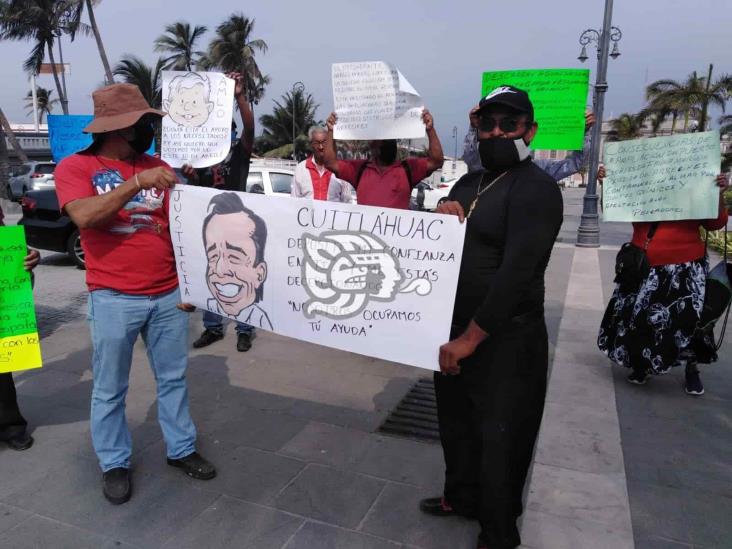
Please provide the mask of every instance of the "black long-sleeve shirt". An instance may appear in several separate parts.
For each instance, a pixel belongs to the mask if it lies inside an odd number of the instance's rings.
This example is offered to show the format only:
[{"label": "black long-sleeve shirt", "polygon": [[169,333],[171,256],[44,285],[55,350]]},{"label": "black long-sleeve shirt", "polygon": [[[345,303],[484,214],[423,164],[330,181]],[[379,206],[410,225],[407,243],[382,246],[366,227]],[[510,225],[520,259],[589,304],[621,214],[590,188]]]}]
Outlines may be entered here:
[{"label": "black long-sleeve shirt", "polygon": [[[465,328],[472,319],[489,335],[498,332],[514,317],[543,309],[545,288],[544,276],[553,246],[563,220],[563,202],[561,192],[553,179],[528,159],[511,170],[480,196],[467,225],[452,324]],[[480,171],[464,175],[452,188],[448,199],[459,201],[467,214],[475,197],[483,177],[483,188],[501,173]]]}]

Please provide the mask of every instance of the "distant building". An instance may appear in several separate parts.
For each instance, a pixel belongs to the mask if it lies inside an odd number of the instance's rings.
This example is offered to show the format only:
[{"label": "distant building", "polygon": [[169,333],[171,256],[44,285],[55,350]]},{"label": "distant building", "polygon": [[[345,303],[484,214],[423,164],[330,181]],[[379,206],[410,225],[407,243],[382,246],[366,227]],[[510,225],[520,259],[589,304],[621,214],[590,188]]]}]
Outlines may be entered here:
[{"label": "distant building", "polygon": [[[29,159],[40,160],[52,160],[48,134],[48,126],[44,124],[39,125],[39,131],[36,133],[34,124],[28,124],[10,123],[11,128],[20,146]],[[19,163],[18,156],[6,134],[5,139],[11,165]]]}]

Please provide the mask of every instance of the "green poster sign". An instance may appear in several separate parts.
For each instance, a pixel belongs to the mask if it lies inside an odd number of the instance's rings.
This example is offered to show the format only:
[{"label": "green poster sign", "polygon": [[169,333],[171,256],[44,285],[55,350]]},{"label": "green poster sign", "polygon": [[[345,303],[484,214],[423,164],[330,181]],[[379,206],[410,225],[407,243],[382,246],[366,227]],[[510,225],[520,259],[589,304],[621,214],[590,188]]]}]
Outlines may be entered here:
[{"label": "green poster sign", "polygon": [[584,118],[589,82],[589,69],[537,69],[535,70],[516,70],[484,72],[482,78],[482,97],[499,86],[510,85],[527,91],[534,107],[535,116],[539,129],[530,147],[539,150],[579,150],[583,149],[584,133]]},{"label": "green poster sign", "polygon": [[29,273],[24,270],[23,263],[27,251],[23,226],[0,226],[0,373],[41,367],[41,358],[36,323],[35,312]]}]

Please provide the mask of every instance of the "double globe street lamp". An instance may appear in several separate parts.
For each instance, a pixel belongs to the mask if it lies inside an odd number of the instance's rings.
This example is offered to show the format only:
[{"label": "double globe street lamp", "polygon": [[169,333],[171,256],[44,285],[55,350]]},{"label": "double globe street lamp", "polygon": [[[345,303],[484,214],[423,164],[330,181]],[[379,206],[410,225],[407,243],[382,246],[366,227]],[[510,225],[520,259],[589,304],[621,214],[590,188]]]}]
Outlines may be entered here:
[{"label": "double globe street lamp", "polygon": [[[608,57],[615,59],[621,55],[617,44],[623,35],[620,29],[612,25],[612,16],[613,0],[606,0],[603,25],[602,30],[588,29],[580,34],[579,42],[582,47],[581,52],[578,58],[583,63],[588,59],[587,46],[594,42],[597,51],[598,65],[593,100],[593,111],[595,115],[596,122],[592,129],[589,173],[587,185],[583,201],[583,210],[577,236],[577,247],[599,247],[599,218],[597,186],[597,174],[599,165],[605,93],[608,89],[607,78]],[[610,42],[613,42],[613,48],[610,52]]]}]

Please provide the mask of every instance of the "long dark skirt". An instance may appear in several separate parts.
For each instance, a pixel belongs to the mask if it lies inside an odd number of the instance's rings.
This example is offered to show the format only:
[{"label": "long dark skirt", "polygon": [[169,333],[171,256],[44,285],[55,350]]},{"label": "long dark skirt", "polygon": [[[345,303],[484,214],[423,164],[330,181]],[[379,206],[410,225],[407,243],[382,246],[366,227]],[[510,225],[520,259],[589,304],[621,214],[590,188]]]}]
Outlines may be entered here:
[{"label": "long dark skirt", "polygon": [[605,312],[598,336],[598,346],[613,361],[620,365],[653,374],[662,374],[692,358],[701,363],[709,363],[717,360],[713,338],[698,331],[697,327],[704,301],[708,263],[706,257],[690,262],[652,267],[648,276],[638,288],[616,287]]}]

